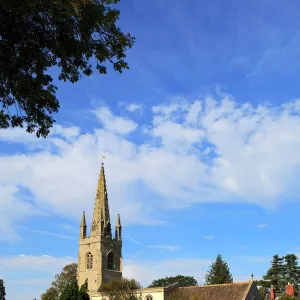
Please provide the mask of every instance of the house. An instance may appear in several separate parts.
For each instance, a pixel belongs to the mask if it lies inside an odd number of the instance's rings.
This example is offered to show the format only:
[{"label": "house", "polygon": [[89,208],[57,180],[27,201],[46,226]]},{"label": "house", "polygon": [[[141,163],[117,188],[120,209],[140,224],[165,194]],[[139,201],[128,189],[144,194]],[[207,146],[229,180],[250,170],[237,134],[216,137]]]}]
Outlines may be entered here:
[{"label": "house", "polygon": [[[286,295],[295,296],[294,285],[290,283],[289,282],[286,286],[285,291],[284,293],[278,292],[276,292],[274,286],[272,285],[270,289],[270,291],[266,296],[264,300],[280,300],[280,297],[284,295]],[[298,295],[299,300],[300,299],[300,295]]]},{"label": "house", "polygon": [[254,280],[251,280],[247,282],[240,282],[227,284],[209,285],[198,286],[190,287],[181,287],[177,288],[178,292],[182,295],[182,299],[184,300],[184,298],[189,299],[193,296],[197,296],[197,298],[205,300],[262,300]]}]

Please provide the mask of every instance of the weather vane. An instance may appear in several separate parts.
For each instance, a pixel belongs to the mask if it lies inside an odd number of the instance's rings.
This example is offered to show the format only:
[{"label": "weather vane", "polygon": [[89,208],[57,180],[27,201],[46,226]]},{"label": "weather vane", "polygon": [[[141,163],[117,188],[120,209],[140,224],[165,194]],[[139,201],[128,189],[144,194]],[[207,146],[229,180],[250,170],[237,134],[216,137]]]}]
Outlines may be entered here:
[{"label": "weather vane", "polygon": [[102,164],[103,163],[105,158],[107,158],[103,155],[101,156],[102,160]]},{"label": "weather vane", "polygon": [[254,276],[252,272],[251,277],[253,281],[253,279]]}]

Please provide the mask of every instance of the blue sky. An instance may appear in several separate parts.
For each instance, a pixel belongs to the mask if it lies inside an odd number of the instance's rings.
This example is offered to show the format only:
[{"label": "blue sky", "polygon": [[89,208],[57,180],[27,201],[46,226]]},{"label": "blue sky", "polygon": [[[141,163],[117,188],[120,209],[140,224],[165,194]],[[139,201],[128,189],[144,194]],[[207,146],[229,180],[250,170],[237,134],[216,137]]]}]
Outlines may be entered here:
[{"label": "blue sky", "polygon": [[91,219],[101,155],[107,156],[105,163],[112,222],[120,212],[124,227],[123,234],[124,276],[134,277],[145,286],[155,278],[180,274],[194,276],[202,284],[206,271],[219,252],[224,256],[236,281],[249,280],[252,272],[257,279],[268,269],[273,254],[299,253],[300,245],[295,234],[295,222],[300,212],[299,196],[300,136],[300,86],[300,32],[299,3],[295,0],[210,1],[158,0],[122,0],[119,6],[121,11],[120,27],[136,37],[135,46],[128,53],[129,70],[120,75],[112,71],[104,77],[96,74],[75,84],[58,82],[61,110],[56,116],[57,123],[47,140],[37,139],[18,129],[0,131],[0,169],[5,171],[0,173],[0,277],[4,278],[9,299],[22,300],[40,296],[64,265],[77,259],[79,224],[82,210],[87,210],[87,220]]}]

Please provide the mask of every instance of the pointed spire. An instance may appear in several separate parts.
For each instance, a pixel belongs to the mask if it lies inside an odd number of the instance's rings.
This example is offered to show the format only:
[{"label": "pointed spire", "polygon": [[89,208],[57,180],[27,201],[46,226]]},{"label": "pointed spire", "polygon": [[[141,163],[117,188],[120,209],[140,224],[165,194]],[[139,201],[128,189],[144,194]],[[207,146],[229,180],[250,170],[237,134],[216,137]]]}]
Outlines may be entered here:
[{"label": "pointed spire", "polygon": [[93,217],[92,222],[91,235],[97,235],[104,234],[108,236],[111,236],[110,222],[110,218],[108,202],[106,183],[104,167],[104,163],[102,161],[100,173],[98,181],[96,196],[94,207]]},{"label": "pointed spire", "polygon": [[86,238],[86,228],[87,228],[85,215],[85,211],[83,211],[82,218],[80,226],[80,238]]},{"label": "pointed spire", "polygon": [[117,218],[116,227],[121,227],[120,213],[119,215],[118,213]]},{"label": "pointed spire", "polygon": [[117,218],[115,229],[115,238],[119,240],[123,239],[122,238],[122,229],[120,217],[120,213],[119,215],[118,213]]}]

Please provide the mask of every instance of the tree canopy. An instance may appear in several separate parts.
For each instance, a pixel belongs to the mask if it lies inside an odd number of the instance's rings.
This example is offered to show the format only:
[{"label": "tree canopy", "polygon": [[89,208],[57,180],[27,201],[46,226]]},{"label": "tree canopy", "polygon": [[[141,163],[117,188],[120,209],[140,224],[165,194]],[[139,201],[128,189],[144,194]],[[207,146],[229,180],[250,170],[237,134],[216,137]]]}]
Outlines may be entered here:
[{"label": "tree canopy", "polygon": [[210,270],[206,275],[206,280],[205,284],[209,285],[210,284],[219,284],[232,283],[233,279],[228,266],[226,262],[223,260],[221,255],[219,254],[217,257],[215,262],[211,265],[211,269]]},{"label": "tree canopy", "polygon": [[195,286],[197,285],[197,281],[194,277],[190,276],[176,275],[178,276],[168,277],[164,277],[153,281],[149,286],[149,288],[154,287],[164,287],[168,286],[172,284],[178,283],[178,286],[184,287],[187,286]]},{"label": "tree canopy", "polygon": [[88,76],[92,75],[95,69],[102,74],[106,74],[108,66],[112,66],[115,71],[121,72],[128,67],[125,57],[126,50],[134,45],[134,38],[129,34],[125,34],[116,26],[121,12],[114,6],[121,0],[0,0],[0,128],[19,127],[26,126],[26,130],[31,133],[35,132],[38,137],[46,137],[55,121],[53,117],[54,113],[58,112],[60,106],[56,94],[57,88],[53,83],[53,78],[49,73],[56,74],[55,78],[65,81],[77,82],[82,75]]},{"label": "tree canopy", "polygon": [[140,283],[133,279],[120,278],[116,278],[114,279],[101,285],[100,289],[99,287],[99,292],[100,292],[105,296],[107,300],[142,300],[142,296],[136,291],[141,288],[141,287]]},{"label": "tree canopy", "polygon": [[273,258],[271,263],[271,267],[267,271],[262,280],[257,283],[264,289],[269,289],[272,284],[277,292],[284,292],[286,286],[288,282],[292,283],[294,286],[295,292],[299,292],[300,282],[300,268],[298,264],[298,257],[294,254],[288,254],[280,258],[277,254],[273,256]]},{"label": "tree canopy", "polygon": [[0,279],[0,300],[4,300],[6,299],[5,297],[6,295],[4,283],[3,279]]},{"label": "tree canopy", "polygon": [[87,293],[87,286],[85,285],[79,288],[77,282],[77,263],[72,263],[67,265],[63,268],[61,273],[55,275],[55,280],[51,283],[51,287],[47,289],[47,290],[41,297],[42,300],[89,300],[89,297]]}]

